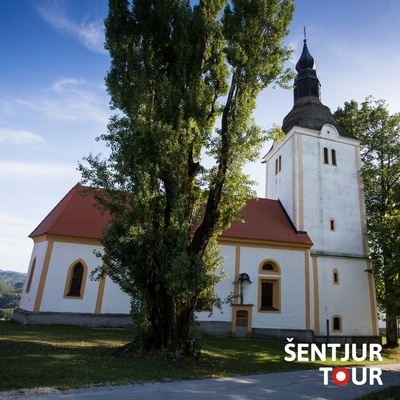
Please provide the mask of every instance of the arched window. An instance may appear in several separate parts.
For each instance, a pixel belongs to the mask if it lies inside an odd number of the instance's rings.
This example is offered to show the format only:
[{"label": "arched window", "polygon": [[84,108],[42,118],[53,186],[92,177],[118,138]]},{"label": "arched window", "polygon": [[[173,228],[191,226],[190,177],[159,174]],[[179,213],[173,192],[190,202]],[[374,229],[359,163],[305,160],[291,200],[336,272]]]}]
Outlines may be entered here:
[{"label": "arched window", "polygon": [[280,155],[275,161],[275,175],[277,175],[280,171],[281,173],[282,167],[282,158]]},{"label": "arched window", "polygon": [[31,269],[29,275],[29,276],[26,287],[25,292],[28,293],[29,293],[31,286],[34,273],[35,269],[36,261],[36,257],[35,257],[32,263]]},{"label": "arched window", "polygon": [[270,263],[268,262],[262,265],[262,271],[274,271],[274,266]]},{"label": "arched window", "polygon": [[259,269],[259,274],[267,274],[271,273],[280,274],[280,270],[279,266],[275,261],[271,260],[265,260],[260,264]]},{"label": "arched window", "polygon": [[277,263],[271,260],[265,260],[260,264],[259,269],[259,305],[258,309],[262,312],[280,312],[281,306],[281,282],[280,275],[281,271]]},{"label": "arched window", "polygon": [[335,332],[341,332],[342,330],[342,319],[340,315],[334,315],[332,318],[332,331]]},{"label": "arched window", "polygon": [[333,272],[333,284],[334,284],[338,285],[339,283],[339,272],[336,267],[335,269],[334,267]]},{"label": "arched window", "polygon": [[72,296],[79,297],[81,294],[81,287],[83,275],[83,267],[81,263],[78,263],[74,266],[72,276],[69,293],[68,292],[67,296]]},{"label": "arched window", "polygon": [[324,147],[323,152],[324,158],[324,162],[325,164],[329,164],[329,155],[328,148]]},{"label": "arched window", "polygon": [[68,272],[65,290],[64,295],[65,297],[82,298],[85,285],[87,267],[83,262],[79,261],[71,265]]},{"label": "arched window", "polygon": [[336,157],[336,152],[333,148],[331,151],[331,153],[332,165],[335,166],[337,166]]}]

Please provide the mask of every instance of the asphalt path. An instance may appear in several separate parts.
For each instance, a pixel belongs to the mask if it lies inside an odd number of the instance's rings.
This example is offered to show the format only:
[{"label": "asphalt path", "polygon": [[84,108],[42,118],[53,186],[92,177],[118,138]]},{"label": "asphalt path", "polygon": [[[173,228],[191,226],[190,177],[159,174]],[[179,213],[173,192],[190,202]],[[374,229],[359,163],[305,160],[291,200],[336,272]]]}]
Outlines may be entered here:
[{"label": "asphalt path", "polygon": [[[369,392],[376,391],[391,386],[400,386],[400,364],[379,365],[382,371],[381,379],[383,384],[379,385],[375,379],[373,385],[369,385],[368,379],[365,385],[355,385],[351,380],[345,385],[337,385],[329,378],[324,385],[324,373],[318,370],[300,371],[215,379],[136,384],[132,385],[99,387],[71,390],[64,392],[53,391],[49,393],[45,388],[31,391],[0,392],[0,399],[13,400],[21,399],[38,400],[157,400],[257,400],[290,400],[294,399],[311,400],[353,400]],[[362,381],[362,370],[357,367],[357,381]]]}]

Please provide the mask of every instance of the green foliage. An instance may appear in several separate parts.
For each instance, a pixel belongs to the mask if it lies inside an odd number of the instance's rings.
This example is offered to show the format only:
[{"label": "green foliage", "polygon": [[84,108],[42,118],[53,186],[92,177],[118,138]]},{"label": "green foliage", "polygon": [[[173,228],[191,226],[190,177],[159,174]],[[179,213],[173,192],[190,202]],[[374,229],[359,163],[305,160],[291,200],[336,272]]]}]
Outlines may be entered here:
[{"label": "green foliage", "polygon": [[14,288],[11,286],[1,281],[0,282],[0,295],[2,295],[14,291]]},{"label": "green foliage", "polygon": [[19,306],[20,296],[24,285],[26,274],[16,272],[12,271],[4,271],[0,270],[0,318],[11,319],[13,310]]},{"label": "green foliage", "polygon": [[18,307],[20,299],[20,293],[11,292],[0,295],[0,309],[14,309]]},{"label": "green foliage", "polygon": [[280,143],[286,136],[284,132],[280,126],[276,124],[273,124],[272,128],[270,128],[267,132],[267,136],[269,140],[272,140],[277,143]]},{"label": "green foliage", "polygon": [[8,309],[0,309],[0,318],[7,320],[11,320],[13,315],[13,310],[14,312],[15,307]]},{"label": "green foliage", "polygon": [[387,321],[393,321],[392,328],[387,327],[388,341],[397,346],[397,337],[396,318],[400,316],[400,173],[400,113],[390,114],[385,102],[368,97],[360,106],[355,100],[345,104],[344,108],[336,111],[335,116],[350,132],[360,140],[361,144],[362,170],[361,170],[364,186],[367,221],[367,231],[370,251],[373,261],[378,303],[386,314]]},{"label": "green foliage", "polygon": [[399,396],[400,390],[400,386],[391,386],[391,387],[381,390],[374,392],[368,394],[357,398],[356,400],[397,400],[400,398]]},{"label": "green foliage", "polygon": [[[251,118],[259,92],[273,82],[286,84],[291,75],[282,69],[291,52],[282,44],[294,11],[293,0],[202,0],[193,8],[188,1],[110,0],[106,28],[106,47],[110,52],[112,63],[106,81],[112,107],[121,112],[110,119],[108,133],[99,137],[111,150],[108,160],[91,155],[85,158],[89,166],[80,165],[83,182],[105,190],[95,192],[101,205],[111,211],[112,221],[103,236],[104,255],[98,273],[107,275],[132,297],[133,315],[145,347],[187,349],[194,308],[198,298],[215,285],[220,276],[221,259],[217,242],[218,235],[234,221],[241,219],[241,211],[247,199],[254,195],[248,176],[242,173],[243,164],[256,159],[265,135]],[[205,154],[214,161],[214,166],[206,167],[201,158]]]}]

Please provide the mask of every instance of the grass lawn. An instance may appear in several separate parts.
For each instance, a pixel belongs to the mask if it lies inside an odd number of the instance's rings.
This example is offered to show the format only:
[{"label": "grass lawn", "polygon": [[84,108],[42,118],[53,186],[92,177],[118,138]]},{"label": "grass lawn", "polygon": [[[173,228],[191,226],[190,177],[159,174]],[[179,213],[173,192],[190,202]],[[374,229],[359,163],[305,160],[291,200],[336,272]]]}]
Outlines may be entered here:
[{"label": "grass lawn", "polygon": [[378,392],[371,393],[367,395],[361,397],[355,400],[399,400],[400,398],[400,386],[394,386]]},{"label": "grass lawn", "polygon": [[[177,362],[156,357],[138,358],[130,358],[117,355],[117,349],[131,341],[132,332],[128,330],[95,329],[69,326],[23,326],[10,322],[0,322],[0,391],[15,389],[48,386],[63,389],[84,386],[89,384],[128,383],[157,380],[180,379],[194,379],[308,369],[316,369],[322,366],[349,366],[354,364],[339,361],[313,362],[284,362],[286,341],[205,337],[201,341],[201,357],[197,360]],[[384,362],[400,362],[400,349],[383,351]],[[369,364],[364,362],[357,365]]]}]

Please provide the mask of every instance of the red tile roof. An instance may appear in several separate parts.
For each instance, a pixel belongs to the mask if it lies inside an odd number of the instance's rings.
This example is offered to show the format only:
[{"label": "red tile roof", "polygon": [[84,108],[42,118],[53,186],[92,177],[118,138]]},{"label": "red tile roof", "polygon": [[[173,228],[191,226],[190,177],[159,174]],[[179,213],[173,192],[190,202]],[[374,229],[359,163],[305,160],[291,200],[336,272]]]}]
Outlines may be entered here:
[{"label": "red tile roof", "polygon": [[279,200],[275,200],[260,198],[248,201],[242,212],[245,221],[244,223],[236,222],[232,223],[231,227],[225,230],[222,235],[223,238],[230,238],[283,242],[298,243],[312,246],[312,242],[306,232],[297,232],[291,221]]},{"label": "red tile roof", "polygon": [[103,227],[106,225],[110,218],[109,212],[102,214],[96,207],[96,202],[92,194],[84,195],[86,187],[76,184],[53,209],[29,236],[32,238],[41,235],[46,234],[98,239],[102,236]]},{"label": "red tile roof", "polygon": [[[102,214],[96,207],[96,201],[90,191],[83,195],[86,187],[76,184],[45,218],[29,236],[32,238],[45,234],[97,239],[101,237],[103,228],[109,220],[109,213]],[[243,212],[245,223],[235,222],[223,232],[222,238],[227,239],[255,240],[294,243],[311,246],[312,242],[305,232],[297,232],[280,202],[276,200],[264,199],[248,200]]]}]

